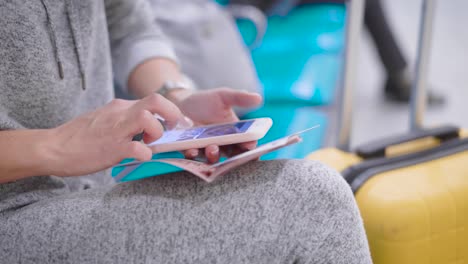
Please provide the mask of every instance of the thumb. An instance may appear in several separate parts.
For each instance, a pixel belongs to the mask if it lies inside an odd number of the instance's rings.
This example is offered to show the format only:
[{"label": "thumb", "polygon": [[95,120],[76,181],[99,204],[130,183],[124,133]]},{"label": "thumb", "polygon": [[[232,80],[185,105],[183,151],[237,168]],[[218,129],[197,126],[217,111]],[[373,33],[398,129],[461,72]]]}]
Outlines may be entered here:
[{"label": "thumb", "polygon": [[239,91],[232,89],[221,89],[218,93],[222,101],[226,106],[231,106],[229,107],[235,106],[239,107],[250,108],[255,107],[260,105],[262,101],[262,99],[261,95],[257,93],[253,93],[245,91]]}]

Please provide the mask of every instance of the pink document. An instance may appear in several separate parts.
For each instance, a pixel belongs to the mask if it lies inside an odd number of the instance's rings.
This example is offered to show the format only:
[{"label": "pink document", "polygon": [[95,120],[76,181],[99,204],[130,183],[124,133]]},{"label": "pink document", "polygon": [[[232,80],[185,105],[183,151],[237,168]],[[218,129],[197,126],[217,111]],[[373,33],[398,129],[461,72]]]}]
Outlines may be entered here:
[{"label": "pink document", "polygon": [[294,134],[262,145],[254,149],[232,157],[216,164],[209,164],[193,160],[173,158],[152,160],[145,162],[132,162],[121,164],[115,167],[126,167],[133,166],[149,162],[165,163],[182,169],[191,173],[207,182],[212,182],[218,177],[235,168],[250,161],[255,160],[265,154],[301,141],[299,134],[303,133],[317,127],[317,126]]}]

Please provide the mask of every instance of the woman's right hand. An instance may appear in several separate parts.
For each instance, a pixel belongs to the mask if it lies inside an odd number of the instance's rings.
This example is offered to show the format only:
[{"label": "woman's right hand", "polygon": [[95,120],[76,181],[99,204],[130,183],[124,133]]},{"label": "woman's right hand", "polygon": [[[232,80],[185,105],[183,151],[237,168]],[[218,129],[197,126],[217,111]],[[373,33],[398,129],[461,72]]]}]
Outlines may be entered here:
[{"label": "woman's right hand", "polygon": [[180,110],[172,102],[157,94],[153,94],[138,101],[130,101],[117,99],[93,112],[83,115],[56,128],[50,130],[48,144],[44,146],[47,150],[48,164],[51,175],[62,176],[73,176],[89,174],[108,168],[118,163],[125,158],[134,158],[141,161],[151,160],[152,152],[145,144],[131,140],[135,135],[144,132],[143,140],[146,144],[161,137],[164,130],[161,124],[152,114],[157,114],[164,118],[169,126],[176,124],[182,117]]}]

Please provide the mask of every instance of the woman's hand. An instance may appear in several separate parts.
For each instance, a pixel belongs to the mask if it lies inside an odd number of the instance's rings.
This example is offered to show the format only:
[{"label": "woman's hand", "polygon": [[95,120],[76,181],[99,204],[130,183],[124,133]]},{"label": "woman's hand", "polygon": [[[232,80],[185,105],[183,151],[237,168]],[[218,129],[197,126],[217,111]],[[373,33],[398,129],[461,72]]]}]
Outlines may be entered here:
[{"label": "woman's hand", "polygon": [[49,165],[51,170],[50,174],[58,176],[72,176],[88,174],[108,168],[118,163],[125,158],[134,158],[141,161],[151,160],[152,152],[145,144],[131,140],[136,135],[144,131],[143,141],[147,143],[154,141],[161,137],[164,130],[161,123],[152,115],[156,113],[165,119],[169,126],[174,125],[182,118],[181,111],[173,103],[159,95],[153,94],[143,99],[136,101],[116,100],[97,110],[79,117],[63,125],[51,130],[52,144],[48,146],[50,156]]},{"label": "woman's hand", "polygon": [[[177,104],[181,111],[198,125],[204,125],[231,122],[235,122],[239,120],[232,108],[237,107],[251,108],[260,105],[262,101],[262,97],[258,94],[226,88],[220,88],[211,90],[197,92],[190,95]],[[209,162],[213,163],[218,161],[220,156],[220,148],[214,144],[205,148],[204,154]],[[256,147],[257,142],[247,142],[225,149],[225,152],[237,152],[236,148],[244,151],[252,149]],[[195,149],[185,151],[186,158],[196,158],[199,154],[199,150]]]}]

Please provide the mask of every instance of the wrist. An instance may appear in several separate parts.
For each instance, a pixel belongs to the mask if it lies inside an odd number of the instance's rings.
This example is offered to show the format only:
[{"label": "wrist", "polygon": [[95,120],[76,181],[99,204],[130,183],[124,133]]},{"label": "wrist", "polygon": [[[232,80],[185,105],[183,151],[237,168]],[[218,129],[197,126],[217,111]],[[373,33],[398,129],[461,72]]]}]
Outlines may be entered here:
[{"label": "wrist", "polygon": [[188,97],[195,91],[195,87],[192,81],[189,78],[185,77],[177,80],[166,80],[163,85],[160,86],[155,92],[160,94],[178,106]]},{"label": "wrist", "polygon": [[177,89],[174,89],[168,92],[165,97],[179,107],[183,101],[191,95],[192,95],[194,91],[192,90],[185,89],[181,88]]},{"label": "wrist", "polygon": [[180,70],[178,65],[174,62],[170,60],[162,58],[153,58],[145,61],[136,67],[130,75],[128,84],[128,88],[130,92],[134,95],[139,98],[143,98],[155,92],[155,89],[162,87],[167,80],[172,80],[174,81],[183,80],[183,75]]},{"label": "wrist", "polygon": [[38,129],[36,130],[20,130],[6,131],[2,132],[2,140],[1,145],[9,150],[8,155],[2,156],[0,172],[1,170],[3,175],[0,175],[0,183],[4,183],[36,176],[53,175],[52,171],[54,158],[52,158],[53,140],[52,131],[47,129]]},{"label": "wrist", "polygon": [[49,129],[40,130],[38,135],[38,139],[33,146],[32,150],[32,154],[36,162],[31,165],[33,166],[32,170],[36,172],[35,175],[56,175],[58,174],[56,169],[60,160],[59,157],[61,157],[58,146],[60,145],[57,141],[57,128]]}]

